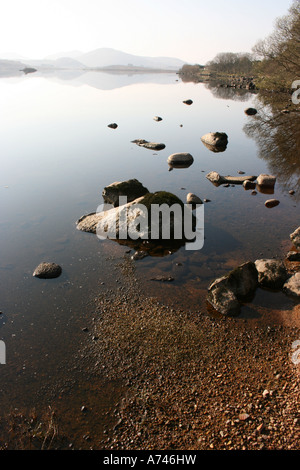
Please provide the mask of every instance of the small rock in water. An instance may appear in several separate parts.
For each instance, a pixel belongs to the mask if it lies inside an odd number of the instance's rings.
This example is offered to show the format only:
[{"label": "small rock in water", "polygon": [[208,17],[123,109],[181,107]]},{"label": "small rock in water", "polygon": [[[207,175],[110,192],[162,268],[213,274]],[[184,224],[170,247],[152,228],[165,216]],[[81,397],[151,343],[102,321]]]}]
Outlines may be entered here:
[{"label": "small rock in water", "polygon": [[165,148],[165,144],[161,143],[154,142],[150,142],[143,139],[136,139],[130,142],[134,143],[139,146],[142,147],[152,150],[162,150]]},{"label": "small rock in water", "polygon": [[270,199],[265,202],[265,206],[268,208],[272,208],[278,206],[280,203],[281,202],[275,199]]},{"label": "small rock in water", "polygon": [[224,132],[209,132],[201,137],[202,142],[207,148],[213,152],[222,152],[226,150],[228,143],[228,137],[226,133]]},{"label": "small rock in water", "polygon": [[245,190],[254,189],[256,187],[256,183],[252,181],[247,180],[243,182],[243,186]]},{"label": "small rock in water", "polygon": [[183,101],[184,104],[190,105],[194,102],[190,99]]},{"label": "small rock in water", "polygon": [[294,195],[295,193],[295,191],[294,190],[290,190],[289,193],[290,195]]},{"label": "small rock in water", "polygon": [[119,126],[115,123],[112,123],[107,126],[110,128],[115,129]]},{"label": "small rock in water", "polygon": [[55,278],[59,277],[62,271],[62,268],[58,265],[54,263],[44,262],[40,263],[35,269],[32,276],[37,277],[43,279],[48,279]]},{"label": "small rock in water", "polygon": [[191,154],[187,153],[176,153],[169,156],[167,162],[168,160],[169,165],[175,165],[173,166],[179,165],[177,166],[186,165],[190,165],[192,164],[194,160]]},{"label": "small rock in water", "polygon": [[144,251],[136,251],[131,258],[133,260],[139,260],[144,258],[148,256],[148,253]]},{"label": "small rock in water", "polygon": [[186,203],[189,204],[194,205],[199,204],[203,204],[202,200],[199,197],[192,193],[189,193],[187,196],[187,198]]},{"label": "small rock in water", "polygon": [[264,174],[260,174],[257,179],[257,184],[260,186],[273,188],[276,182],[276,177],[272,175]]},{"label": "small rock in water", "polygon": [[240,171],[240,170],[236,172],[239,174],[245,174],[245,172],[244,171]]},{"label": "small rock in water", "polygon": [[174,278],[170,276],[158,276],[154,278],[152,278],[149,280],[155,281],[166,282],[170,282],[174,281]]},{"label": "small rock in water", "polygon": [[257,114],[257,110],[254,108],[248,108],[245,110],[245,114],[250,115],[248,116],[253,115]]},{"label": "small rock in water", "polygon": [[162,120],[162,118],[158,116],[155,116],[153,119],[158,122]]}]

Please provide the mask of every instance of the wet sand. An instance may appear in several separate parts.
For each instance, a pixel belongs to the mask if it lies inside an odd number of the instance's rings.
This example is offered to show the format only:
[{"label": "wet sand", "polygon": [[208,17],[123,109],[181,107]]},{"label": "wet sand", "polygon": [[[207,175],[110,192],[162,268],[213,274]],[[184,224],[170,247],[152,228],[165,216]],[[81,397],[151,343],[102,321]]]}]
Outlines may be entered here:
[{"label": "wet sand", "polygon": [[171,307],[160,302],[154,297],[148,297],[136,275],[134,266],[128,258],[120,266],[124,277],[117,290],[105,292],[96,299],[97,310],[94,320],[94,332],[93,351],[96,369],[102,369],[107,380],[118,380],[127,387],[114,409],[115,423],[95,445],[98,449],[133,450],[198,450],[221,449],[231,450],[256,449],[299,449],[300,428],[299,401],[299,367],[291,362],[292,342],[299,339],[300,309],[297,303],[291,311],[275,312],[272,318],[262,307],[259,319],[225,318],[210,315],[205,311],[188,311]]}]

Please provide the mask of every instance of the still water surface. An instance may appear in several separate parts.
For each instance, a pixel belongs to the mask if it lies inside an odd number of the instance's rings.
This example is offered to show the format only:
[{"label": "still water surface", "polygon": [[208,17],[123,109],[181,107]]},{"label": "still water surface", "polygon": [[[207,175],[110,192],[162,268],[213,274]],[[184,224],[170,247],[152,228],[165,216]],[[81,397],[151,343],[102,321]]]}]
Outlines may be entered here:
[{"label": "still water surface", "polygon": [[[246,260],[275,256],[280,258],[289,247],[289,235],[299,224],[299,202],[287,193],[299,185],[299,163],[282,162],[280,152],[275,163],[267,154],[274,155],[274,148],[262,150],[253,130],[247,128],[253,119],[244,114],[245,107],[258,106],[263,110],[255,95],[224,95],[224,90],[211,89],[203,84],[183,83],[176,74],[122,75],[89,73],[81,76],[36,74],[0,80],[1,115],[0,120],[1,175],[0,180],[0,280],[0,339],[5,341],[7,349],[7,366],[1,366],[0,398],[3,407],[34,404],[39,390],[45,390],[39,397],[41,402],[57,381],[64,377],[71,361],[76,362],[79,346],[84,340],[82,329],[93,314],[93,300],[103,285],[114,286],[117,281],[113,265],[121,260],[128,248],[111,241],[99,241],[96,236],[76,231],[76,220],[84,214],[92,212],[103,202],[101,194],[104,187],[112,182],[136,178],[152,192],[160,190],[171,191],[184,201],[190,191],[211,201],[205,205],[205,243],[202,251],[187,251],[182,248],[170,256],[158,258],[148,257],[136,262],[137,275],[145,277],[145,290],[167,301],[200,311],[205,310],[205,289],[213,279]],[[215,187],[204,176],[213,169],[223,175],[237,175],[238,170],[250,175],[275,172],[278,178],[274,195],[258,194],[254,196],[240,186]],[[200,136],[212,131],[226,132],[230,140],[224,153],[213,153],[202,144]],[[52,261],[62,265],[63,273],[59,279],[44,281],[32,277],[33,270],[41,261]],[[190,168],[169,170],[166,158],[175,152],[190,152],[195,161]],[[166,148],[158,153],[132,144],[134,138],[164,143]],[[146,282],[153,274],[167,274],[175,277],[173,284]],[[270,196],[279,199],[281,204],[270,211],[263,204]],[[118,124],[116,131],[107,127],[111,121]],[[182,103],[187,99],[193,99],[191,107]],[[157,115],[164,119],[160,122],[152,120]],[[280,300],[288,306],[291,300]],[[103,407],[107,407],[107,400],[103,398]]]}]

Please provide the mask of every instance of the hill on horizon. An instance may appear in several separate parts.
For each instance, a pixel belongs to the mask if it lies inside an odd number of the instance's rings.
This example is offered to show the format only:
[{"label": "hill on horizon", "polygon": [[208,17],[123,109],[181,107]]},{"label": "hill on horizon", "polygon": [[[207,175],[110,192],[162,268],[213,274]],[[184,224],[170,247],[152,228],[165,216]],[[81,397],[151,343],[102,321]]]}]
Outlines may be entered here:
[{"label": "hill on horizon", "polygon": [[97,67],[122,66],[128,66],[152,68],[164,68],[174,70],[182,67],[186,62],[178,58],[164,57],[151,57],[134,55],[110,48],[99,48],[76,57],[76,60],[91,68]]},{"label": "hill on horizon", "polygon": [[[175,71],[179,70],[186,62],[180,59],[171,57],[151,57],[134,55],[110,48],[101,48],[85,53],[78,51],[63,52],[50,55],[42,59],[28,59],[24,60],[22,65],[26,64],[27,67],[34,67],[40,69],[41,71],[49,68],[54,69],[82,70],[86,69],[117,68],[123,69],[130,68],[139,68]],[[15,61],[15,68],[20,67],[20,61]],[[7,58],[11,54],[3,54],[6,58],[6,62],[10,62]],[[4,58],[0,56],[0,61]],[[14,68],[12,63],[10,68]],[[18,55],[14,54],[15,58]]]}]

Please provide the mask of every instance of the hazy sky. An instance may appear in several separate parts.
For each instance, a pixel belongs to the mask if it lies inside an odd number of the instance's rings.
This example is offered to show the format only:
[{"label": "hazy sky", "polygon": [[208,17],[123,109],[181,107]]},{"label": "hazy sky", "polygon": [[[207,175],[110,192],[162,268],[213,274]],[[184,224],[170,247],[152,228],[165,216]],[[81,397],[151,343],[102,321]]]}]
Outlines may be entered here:
[{"label": "hazy sky", "polygon": [[275,19],[285,14],[293,0],[253,0],[249,1],[233,0],[17,0],[0,0],[0,54],[6,52],[14,52],[30,58],[42,58],[50,54],[62,51],[79,50],[85,52],[102,47],[109,47],[133,54],[151,56],[168,56],[180,58],[190,63],[204,63],[212,58],[219,52],[228,52],[251,51],[251,47],[260,39],[264,38],[272,31]]}]

